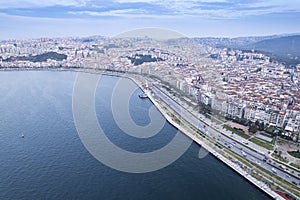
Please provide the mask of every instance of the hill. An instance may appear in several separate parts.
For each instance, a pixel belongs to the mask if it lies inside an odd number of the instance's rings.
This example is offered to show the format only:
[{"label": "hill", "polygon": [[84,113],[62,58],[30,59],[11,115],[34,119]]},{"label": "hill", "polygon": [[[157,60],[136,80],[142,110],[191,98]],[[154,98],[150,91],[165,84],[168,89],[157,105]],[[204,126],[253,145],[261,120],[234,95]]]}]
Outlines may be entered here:
[{"label": "hill", "polygon": [[41,62],[45,62],[49,59],[55,60],[58,61],[63,61],[61,60],[67,59],[67,55],[63,54],[61,54],[54,52],[47,52],[42,54],[31,56],[33,55],[27,56],[22,56],[10,57],[6,59],[3,60],[3,62],[21,61]]},{"label": "hill", "polygon": [[229,48],[249,51],[250,50],[255,50],[256,52],[260,52],[265,54],[269,56],[274,60],[281,61],[279,62],[284,62],[288,65],[294,66],[300,63],[300,34],[296,35],[275,35],[271,36],[251,37],[224,38],[194,38],[198,43],[211,46],[217,48]]},{"label": "hill", "polygon": [[289,36],[283,37],[264,40],[246,46],[242,49],[253,49],[256,51],[263,52],[268,55],[272,57],[274,59],[284,62],[291,65],[295,65],[300,63],[300,35],[296,35],[294,36]]},{"label": "hill", "polygon": [[226,38],[216,38],[212,37],[200,38],[195,38],[193,39],[201,44],[212,46],[218,48],[228,48],[239,49],[248,45],[256,43],[264,40],[276,38],[281,37],[277,35],[272,35],[274,36],[262,36],[252,37],[254,36],[246,37]]}]

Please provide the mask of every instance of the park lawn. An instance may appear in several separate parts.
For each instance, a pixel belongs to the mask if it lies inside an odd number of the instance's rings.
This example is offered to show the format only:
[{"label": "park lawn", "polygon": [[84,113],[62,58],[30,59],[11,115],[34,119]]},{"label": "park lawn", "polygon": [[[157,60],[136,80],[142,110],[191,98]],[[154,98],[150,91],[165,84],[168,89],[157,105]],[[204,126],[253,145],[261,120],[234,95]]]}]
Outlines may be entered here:
[{"label": "park lawn", "polygon": [[288,162],[289,161],[284,158],[274,153],[273,152],[272,156],[277,159],[281,161],[281,162],[288,163]]},{"label": "park lawn", "polygon": [[300,157],[300,152],[294,151],[288,151],[288,154],[294,157],[299,159]]},{"label": "park lawn", "polygon": [[227,125],[224,125],[223,127],[228,130],[234,133],[235,134],[236,134],[246,139],[249,139],[251,137],[248,135],[244,132],[240,130],[236,129],[233,128]]},{"label": "park lawn", "polygon": [[251,138],[250,141],[269,150],[273,150],[274,147],[273,146],[271,143],[261,140],[257,138]]},{"label": "park lawn", "polygon": [[298,169],[300,169],[300,165],[298,165],[294,163],[290,163],[290,165]]}]

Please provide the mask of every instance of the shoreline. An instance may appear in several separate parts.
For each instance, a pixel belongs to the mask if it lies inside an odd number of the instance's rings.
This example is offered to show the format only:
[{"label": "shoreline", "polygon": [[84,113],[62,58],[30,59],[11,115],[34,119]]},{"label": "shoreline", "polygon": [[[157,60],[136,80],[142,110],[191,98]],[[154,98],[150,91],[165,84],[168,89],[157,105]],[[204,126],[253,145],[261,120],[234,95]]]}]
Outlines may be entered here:
[{"label": "shoreline", "polygon": [[[250,175],[241,168],[238,164],[234,163],[220,154],[214,150],[200,139],[197,135],[192,133],[181,126],[174,121],[161,107],[156,101],[151,94],[147,93],[149,99],[155,106],[168,122],[184,134],[206,150],[216,158],[224,164],[233,170],[245,179],[251,183],[270,197],[274,199],[280,199],[284,200],[284,198],[282,197],[266,185],[263,185],[261,181],[259,181]],[[145,92],[143,88],[139,82],[133,78],[131,77],[125,77],[131,79],[141,90]]]},{"label": "shoreline", "polygon": [[[198,135],[192,133],[178,124],[167,114],[150,93],[147,93],[149,99],[168,122],[180,131],[199,145],[205,149],[215,157],[237,173],[255,186],[269,196],[274,199],[285,199],[270,188],[265,185],[263,185],[261,181],[259,181],[250,175],[241,168],[238,164],[234,163],[217,152],[201,140]],[[30,68],[18,69],[13,69],[9,68],[7,69],[1,69],[0,71],[4,72],[33,71],[38,71],[61,72],[76,72],[89,73],[103,75],[107,75],[120,77],[127,78],[133,81],[141,90],[145,92],[142,86],[142,84],[133,77],[134,74],[122,73],[118,72],[111,71],[107,71],[104,69],[67,69],[63,68],[57,69],[53,68],[39,69]],[[142,75],[135,74],[137,75],[142,77]]]}]

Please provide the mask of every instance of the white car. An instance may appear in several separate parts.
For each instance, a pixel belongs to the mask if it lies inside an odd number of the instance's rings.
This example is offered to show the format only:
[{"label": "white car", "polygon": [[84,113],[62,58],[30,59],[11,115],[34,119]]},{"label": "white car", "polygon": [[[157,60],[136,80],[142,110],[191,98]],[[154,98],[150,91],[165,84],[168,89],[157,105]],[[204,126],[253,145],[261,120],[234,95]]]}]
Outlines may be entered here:
[{"label": "white car", "polygon": [[241,151],[242,155],[245,157],[248,155],[243,151]]}]

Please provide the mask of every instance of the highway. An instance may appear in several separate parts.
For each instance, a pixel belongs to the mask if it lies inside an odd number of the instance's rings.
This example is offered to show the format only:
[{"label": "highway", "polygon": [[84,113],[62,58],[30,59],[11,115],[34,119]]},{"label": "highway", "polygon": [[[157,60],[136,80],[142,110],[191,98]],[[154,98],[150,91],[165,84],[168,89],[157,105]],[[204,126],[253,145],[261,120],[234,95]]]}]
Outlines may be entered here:
[{"label": "highway", "polygon": [[[174,100],[170,98],[171,94],[166,95],[167,91],[163,92],[155,86],[151,87],[151,89],[158,98],[162,99],[166,103],[176,112],[183,118],[199,130],[215,140],[220,144],[229,149],[233,152],[243,157],[249,161],[255,163],[263,168],[289,182],[295,185],[300,186],[299,174],[296,172],[292,173],[293,169],[286,167],[285,171],[279,164],[272,160],[266,161],[266,157],[263,155],[267,155],[267,150],[259,146],[259,153],[245,146],[253,145],[252,148],[256,149],[257,145],[237,135],[233,134],[229,131],[225,130],[220,127],[217,127],[218,131],[217,131],[211,127],[215,124],[208,119],[198,114],[199,118],[196,118],[191,112],[186,110],[180,104],[179,106],[180,100],[178,99]],[[243,145],[239,143],[240,141]]]}]

